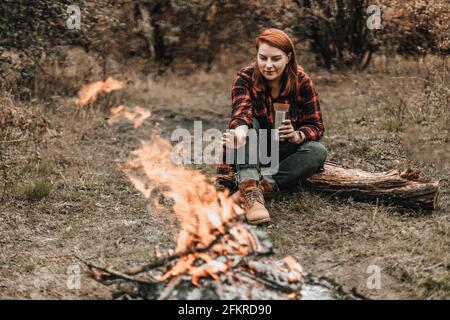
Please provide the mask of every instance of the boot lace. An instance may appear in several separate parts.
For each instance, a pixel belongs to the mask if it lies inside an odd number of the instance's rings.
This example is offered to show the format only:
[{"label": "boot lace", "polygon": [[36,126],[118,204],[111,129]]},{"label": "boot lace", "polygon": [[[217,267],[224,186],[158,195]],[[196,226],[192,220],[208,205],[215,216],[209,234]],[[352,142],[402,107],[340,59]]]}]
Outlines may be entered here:
[{"label": "boot lace", "polygon": [[256,189],[253,189],[244,193],[244,197],[250,209],[250,207],[252,207],[255,201],[262,203],[261,199],[262,197],[262,193],[260,189],[258,188],[254,188]]}]

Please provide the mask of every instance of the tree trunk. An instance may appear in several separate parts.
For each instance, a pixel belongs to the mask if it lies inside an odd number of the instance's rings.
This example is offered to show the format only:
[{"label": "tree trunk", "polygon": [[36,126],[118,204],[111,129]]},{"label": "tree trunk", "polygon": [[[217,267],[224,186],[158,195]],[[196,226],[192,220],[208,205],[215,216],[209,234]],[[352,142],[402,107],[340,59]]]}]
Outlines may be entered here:
[{"label": "tree trunk", "polygon": [[308,179],[304,184],[312,189],[329,193],[343,197],[351,197],[359,201],[378,202],[407,208],[433,210],[438,207],[440,188],[440,184],[438,181],[430,182],[419,181],[419,172],[409,169],[404,171],[394,170],[378,173],[372,173],[356,169],[348,169],[334,163],[326,161],[323,171],[315,174]]}]

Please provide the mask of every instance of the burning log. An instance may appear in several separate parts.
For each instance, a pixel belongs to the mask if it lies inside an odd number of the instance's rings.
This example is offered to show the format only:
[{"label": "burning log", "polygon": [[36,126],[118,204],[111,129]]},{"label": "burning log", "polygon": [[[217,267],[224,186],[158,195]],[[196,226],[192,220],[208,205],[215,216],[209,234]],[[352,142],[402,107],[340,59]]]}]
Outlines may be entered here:
[{"label": "burning log", "polygon": [[[303,283],[303,268],[290,257],[277,261],[260,258],[272,254],[272,245],[265,232],[245,224],[239,220],[235,220],[227,230],[208,247],[195,251],[193,249],[161,259],[147,265],[135,267],[127,271],[120,272],[110,268],[105,268],[77,257],[81,261],[88,266],[91,277],[103,283],[118,280],[115,298],[136,299],[140,298],[147,299],[288,299],[301,298],[301,290]],[[244,233],[247,240],[244,245],[241,237]],[[228,248],[235,240],[234,248]]]},{"label": "burning log", "polygon": [[[427,182],[419,180],[419,172],[411,169],[403,171],[398,170],[376,173],[372,173],[357,169],[351,169],[345,168],[335,163],[327,161],[324,166],[324,170],[315,174],[301,184],[312,190],[323,192],[341,197],[351,197],[357,201],[378,202],[399,207],[417,209],[433,210],[438,207],[440,191],[440,181]],[[231,189],[235,189],[234,176],[218,176],[216,179],[217,183]]]}]

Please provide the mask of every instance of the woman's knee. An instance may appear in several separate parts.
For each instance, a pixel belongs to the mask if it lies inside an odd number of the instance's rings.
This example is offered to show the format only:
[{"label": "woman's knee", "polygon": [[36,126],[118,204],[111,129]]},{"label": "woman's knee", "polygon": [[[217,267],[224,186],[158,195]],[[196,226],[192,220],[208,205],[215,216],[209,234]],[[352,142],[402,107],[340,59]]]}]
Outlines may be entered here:
[{"label": "woman's knee", "polygon": [[302,151],[307,150],[308,152],[314,159],[315,160],[322,165],[325,161],[327,157],[327,150],[323,144],[319,142],[315,141],[308,141],[303,144],[299,147]]}]

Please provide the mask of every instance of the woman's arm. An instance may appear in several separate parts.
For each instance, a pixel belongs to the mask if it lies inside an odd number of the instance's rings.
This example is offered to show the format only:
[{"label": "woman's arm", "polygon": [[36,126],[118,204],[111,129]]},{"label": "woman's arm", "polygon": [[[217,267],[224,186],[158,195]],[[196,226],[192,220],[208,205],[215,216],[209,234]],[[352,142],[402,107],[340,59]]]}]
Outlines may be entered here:
[{"label": "woman's arm", "polygon": [[233,84],[232,89],[232,113],[231,120],[229,126],[230,129],[233,129],[243,125],[250,127],[252,126],[253,109],[254,105],[254,101],[251,96],[251,75],[244,69],[237,73],[238,74]]},{"label": "woman's arm", "polygon": [[303,133],[304,137],[303,141],[313,140],[314,141],[320,140],[322,138],[324,131],[324,125],[323,125],[320,107],[318,96],[313,86],[312,80],[305,74],[300,85],[300,95],[302,99],[301,102],[300,111],[302,115],[303,123],[299,129],[300,133]]},{"label": "woman's arm", "polygon": [[223,133],[222,139],[223,145],[225,145],[231,148],[233,148],[237,149],[246,144],[246,139],[248,132],[248,126],[246,125],[242,125],[235,128],[236,129],[231,129],[229,133],[227,132]]}]

